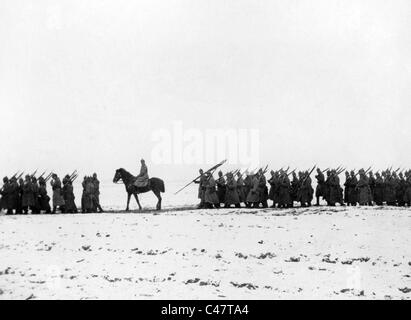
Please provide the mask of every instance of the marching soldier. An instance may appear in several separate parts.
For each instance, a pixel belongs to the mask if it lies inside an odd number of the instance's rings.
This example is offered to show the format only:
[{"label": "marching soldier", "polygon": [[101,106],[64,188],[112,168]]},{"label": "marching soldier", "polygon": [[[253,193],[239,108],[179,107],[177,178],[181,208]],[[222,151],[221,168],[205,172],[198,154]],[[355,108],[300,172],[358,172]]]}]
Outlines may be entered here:
[{"label": "marching soldier", "polygon": [[368,205],[369,205],[370,201],[371,193],[368,180],[366,176],[365,172],[362,168],[359,172],[360,176],[360,178],[358,181],[356,188],[358,191],[358,201],[361,206]]},{"label": "marching soldier", "polygon": [[244,187],[246,198],[246,207],[251,207],[251,203],[248,202],[248,197],[252,188],[253,188],[253,181],[254,175],[249,172],[248,173],[248,169],[246,172],[246,176],[244,180],[245,187]]},{"label": "marching soldier", "polygon": [[404,199],[406,187],[406,182],[405,180],[402,172],[400,172],[398,176],[398,179],[396,191],[396,198],[398,206],[404,206],[405,204]]},{"label": "marching soldier", "polygon": [[47,193],[47,187],[44,178],[40,177],[39,180],[39,211],[45,211],[46,214],[51,213],[51,209],[49,201],[50,201],[50,198]]},{"label": "marching soldier", "polygon": [[406,204],[409,208],[411,205],[411,171],[409,171],[405,173],[405,189],[404,200],[405,206]]},{"label": "marching soldier", "polygon": [[22,214],[23,212],[22,204],[23,190],[24,181],[23,178],[19,178],[18,182],[17,191],[16,209],[16,214]]},{"label": "marching soldier", "polygon": [[34,205],[32,209],[32,213],[38,214],[40,213],[39,204],[39,185],[37,181],[36,177],[33,176],[31,179],[33,192],[34,198]]},{"label": "marching soldier", "polygon": [[325,178],[323,172],[319,169],[321,168],[317,168],[317,174],[315,177],[317,181],[317,184],[315,192],[316,200],[316,206],[319,206],[319,201],[320,197],[325,198]]},{"label": "marching soldier", "polygon": [[75,203],[75,196],[74,194],[72,182],[69,175],[66,175],[64,179],[63,180],[63,195],[65,206],[65,213],[77,213],[78,211],[77,207]]},{"label": "marching soldier", "polygon": [[100,183],[97,177],[97,175],[95,172],[92,179],[94,184],[95,194],[96,207],[97,209],[100,213],[104,212],[100,204]]},{"label": "marching soldier", "polygon": [[260,169],[258,174],[259,184],[260,203],[262,204],[263,208],[267,208],[268,206],[267,200],[268,198],[268,191],[266,178],[262,169]]},{"label": "marching soldier", "polygon": [[384,201],[384,190],[385,186],[384,181],[379,172],[376,173],[376,174],[374,190],[374,200],[376,204],[377,205],[382,206]]},{"label": "marching soldier", "polygon": [[277,182],[276,173],[272,170],[270,171],[271,177],[268,181],[268,182],[270,185],[269,195],[268,198],[273,201],[271,208],[276,208],[277,198],[275,195],[277,186]]},{"label": "marching soldier", "polygon": [[27,215],[29,210],[33,210],[35,206],[35,201],[33,183],[32,185],[31,179],[29,175],[25,175],[25,180],[23,185],[22,204],[23,213]]},{"label": "marching soldier", "polygon": [[340,180],[337,174],[336,170],[331,170],[330,173],[328,180],[329,195],[328,204],[331,206],[335,206],[337,202],[341,205],[344,205],[341,186],[340,185]]},{"label": "marching soldier", "polygon": [[[223,203],[225,203],[226,185],[226,184],[222,171],[219,171],[218,174],[219,178],[216,180],[217,190],[217,194],[220,204]],[[227,175],[228,177],[228,174]]]},{"label": "marching soldier", "polygon": [[370,170],[368,179],[370,190],[370,205],[373,205],[375,189],[375,178],[372,171],[371,172]]},{"label": "marching soldier", "polygon": [[293,178],[291,182],[290,202],[290,206],[293,207],[294,205],[294,201],[298,202],[299,200],[299,191],[301,186],[300,181],[297,176],[297,175],[294,170],[294,172],[292,174]]},{"label": "marching soldier", "polygon": [[52,213],[55,214],[58,207],[60,209],[63,214],[64,212],[64,205],[65,205],[63,196],[62,195],[62,188],[61,181],[57,175],[58,174],[53,173],[52,175],[52,179],[50,183],[51,186],[53,191],[53,199],[52,197],[53,203],[53,209]]},{"label": "marching soldier", "polygon": [[299,199],[300,202],[302,207],[310,206],[311,205],[311,201],[310,197],[311,193],[310,189],[311,187],[311,180],[308,174],[310,173],[306,172],[301,174],[300,178]]},{"label": "marching soldier", "polygon": [[3,207],[6,211],[7,216],[8,215],[12,215],[15,208],[15,200],[13,199],[14,195],[13,194],[14,192],[13,187],[10,181],[9,181],[8,177],[4,177],[3,180],[3,187],[1,192],[2,198],[2,209]]},{"label": "marching soldier", "polygon": [[390,171],[387,171],[386,173],[385,186],[384,193],[386,204],[390,206],[396,206],[396,191],[395,193],[397,183],[396,182],[394,177],[392,176]]},{"label": "marching soldier", "polygon": [[234,178],[232,173],[230,171],[227,175],[226,191],[225,200],[225,208],[228,208],[232,206],[230,205],[235,205],[236,208],[240,208],[240,200],[238,195],[237,186],[237,182]]},{"label": "marching soldier", "polygon": [[281,208],[286,208],[290,206],[291,202],[290,192],[291,184],[290,186],[290,181],[286,172],[281,170],[280,172],[279,183],[279,192],[278,207]]},{"label": "marching soldier", "polygon": [[242,179],[242,175],[239,171],[237,174],[237,182],[236,180],[237,186],[237,191],[239,198],[240,203],[246,203],[245,185],[243,178]]},{"label": "marching soldier", "polygon": [[198,193],[198,198],[200,199],[200,203],[198,206],[199,209],[204,208],[204,198],[205,192],[206,186],[205,188],[206,176],[201,168],[199,171],[200,175],[201,176],[197,179],[199,180],[195,180],[194,183],[199,184]]},{"label": "marching soldier", "polygon": [[207,174],[207,178],[204,183],[205,183],[204,204],[206,209],[207,208],[211,208],[215,207],[216,208],[220,208],[220,205],[216,191],[216,183],[211,172]]}]

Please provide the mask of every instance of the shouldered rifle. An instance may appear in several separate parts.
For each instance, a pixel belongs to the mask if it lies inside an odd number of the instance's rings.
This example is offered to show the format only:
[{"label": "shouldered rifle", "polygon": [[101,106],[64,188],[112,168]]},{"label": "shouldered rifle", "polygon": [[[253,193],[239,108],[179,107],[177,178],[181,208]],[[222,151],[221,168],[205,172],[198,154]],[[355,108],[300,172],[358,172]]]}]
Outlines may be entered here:
[{"label": "shouldered rifle", "polygon": [[39,170],[37,169],[33,172],[34,173],[30,175],[30,178],[33,178],[37,172]]},{"label": "shouldered rifle", "polygon": [[[204,174],[208,173],[212,171],[214,172],[217,168],[223,165],[227,160],[226,159],[209,169],[205,172],[204,173]],[[191,181],[186,185],[176,192],[175,191],[175,195],[177,194],[187,187],[191,184],[197,181],[201,176],[200,174],[199,176],[194,179]]]},{"label": "shouldered rifle", "polygon": [[301,185],[305,183],[308,178],[309,176],[310,178],[310,176],[316,167],[316,166],[315,164],[308,174],[304,179],[301,184]]},{"label": "shouldered rifle", "polygon": [[288,176],[294,173],[297,169],[298,168],[295,169],[291,172],[286,175]]},{"label": "shouldered rifle", "polygon": [[50,173],[49,174],[45,179],[45,183],[46,182],[52,177],[53,173],[52,172]]},{"label": "shouldered rifle", "polygon": [[74,170],[72,174],[68,177],[70,177],[70,181],[76,174],[77,176],[77,170]]}]

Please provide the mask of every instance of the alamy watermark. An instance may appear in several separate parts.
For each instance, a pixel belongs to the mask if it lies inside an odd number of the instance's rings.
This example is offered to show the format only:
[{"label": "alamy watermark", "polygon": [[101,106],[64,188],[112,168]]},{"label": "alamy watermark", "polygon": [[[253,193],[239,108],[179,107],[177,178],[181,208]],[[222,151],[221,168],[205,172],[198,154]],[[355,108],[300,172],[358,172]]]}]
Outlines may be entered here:
[{"label": "alamy watermark", "polygon": [[214,164],[224,159],[228,159],[228,163],[243,167],[260,167],[260,134],[259,129],[241,129],[235,128],[213,129],[208,129],[184,128],[182,121],[175,121],[170,129],[160,129],[153,132],[151,138],[154,146],[151,153],[151,161],[156,164]]}]

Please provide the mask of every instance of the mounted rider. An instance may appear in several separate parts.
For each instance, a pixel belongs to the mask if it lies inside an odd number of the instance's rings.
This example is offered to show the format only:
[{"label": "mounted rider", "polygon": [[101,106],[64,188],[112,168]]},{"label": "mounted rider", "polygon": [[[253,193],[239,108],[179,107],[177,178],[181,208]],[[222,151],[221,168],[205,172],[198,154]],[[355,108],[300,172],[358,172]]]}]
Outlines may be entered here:
[{"label": "mounted rider", "polygon": [[149,182],[148,169],[145,163],[145,159],[141,159],[141,167],[139,175],[137,176],[135,181],[134,184],[135,186],[140,188],[143,187],[147,187]]}]

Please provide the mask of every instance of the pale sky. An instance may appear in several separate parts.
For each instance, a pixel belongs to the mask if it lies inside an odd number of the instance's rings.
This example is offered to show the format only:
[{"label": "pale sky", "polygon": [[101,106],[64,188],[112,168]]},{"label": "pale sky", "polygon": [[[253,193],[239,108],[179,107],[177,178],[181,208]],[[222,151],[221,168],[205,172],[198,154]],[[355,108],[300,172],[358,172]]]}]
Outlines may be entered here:
[{"label": "pale sky", "polygon": [[260,1],[252,0],[149,0],[145,1],[105,0],[20,1],[0,0],[0,135],[1,139],[0,176],[9,175],[20,169],[32,170],[36,168],[54,170],[61,174],[77,169],[84,174],[96,171],[104,178],[112,178],[115,168],[124,167],[137,173],[141,156],[147,160],[150,174],[166,179],[191,178],[196,172],[196,167],[179,164],[150,164],[151,135],[159,128],[169,129],[174,121],[182,121],[185,128],[244,128],[260,130],[260,160],[274,168],[286,165],[308,168],[315,163],[322,167],[344,165],[357,168],[364,166],[386,167],[390,165],[411,167],[411,89],[411,1],[350,0],[306,0]]}]

